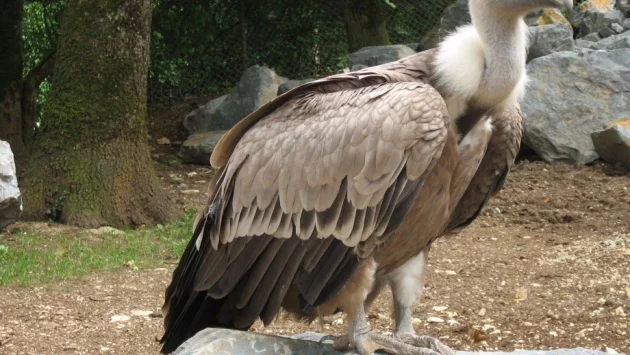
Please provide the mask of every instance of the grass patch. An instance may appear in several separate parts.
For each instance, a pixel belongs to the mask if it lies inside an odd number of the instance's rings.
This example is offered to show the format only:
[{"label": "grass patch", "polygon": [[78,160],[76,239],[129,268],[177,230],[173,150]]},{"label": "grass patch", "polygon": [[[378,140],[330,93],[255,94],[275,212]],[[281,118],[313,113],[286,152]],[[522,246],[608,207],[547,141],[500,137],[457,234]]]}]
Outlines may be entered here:
[{"label": "grass patch", "polygon": [[79,277],[97,271],[114,270],[126,267],[135,270],[163,265],[167,262],[175,262],[181,255],[191,237],[191,227],[195,212],[188,211],[184,220],[143,230],[125,230],[122,235],[106,234],[96,236],[84,230],[71,234],[48,235],[44,233],[21,232],[11,235],[9,239],[0,235],[0,285],[18,285],[25,286],[41,283],[47,283]]}]

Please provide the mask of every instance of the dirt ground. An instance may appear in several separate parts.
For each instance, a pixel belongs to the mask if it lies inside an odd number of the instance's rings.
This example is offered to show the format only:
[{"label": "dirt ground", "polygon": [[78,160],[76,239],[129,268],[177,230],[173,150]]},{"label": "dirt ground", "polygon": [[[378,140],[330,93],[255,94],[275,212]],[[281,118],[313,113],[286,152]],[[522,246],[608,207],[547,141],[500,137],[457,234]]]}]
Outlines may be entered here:
[{"label": "dirt ground", "polygon": [[[571,347],[578,346],[596,349],[630,353],[630,180],[630,176],[603,164],[588,167],[552,166],[538,162],[523,161],[516,166],[503,191],[491,201],[483,214],[473,225],[458,236],[438,241],[431,252],[427,283],[423,298],[415,306],[414,313],[417,332],[437,337],[456,349],[500,350]],[[28,288],[0,286],[0,354],[156,354],[159,348],[156,340],[161,334],[162,318],[158,315],[164,291],[174,264],[165,261],[164,267],[138,272],[123,270],[113,273],[98,273],[76,280]],[[160,175],[179,204],[197,206],[204,201],[203,193],[212,173],[208,168],[166,163],[166,158],[157,166]],[[277,334],[292,334],[310,330],[338,335],[345,330],[346,322],[343,317],[334,317],[319,324],[306,325],[292,320],[282,313],[273,325],[267,328],[256,325],[252,331]],[[388,291],[380,297],[370,312],[370,324],[381,332],[391,331],[391,297]]]}]

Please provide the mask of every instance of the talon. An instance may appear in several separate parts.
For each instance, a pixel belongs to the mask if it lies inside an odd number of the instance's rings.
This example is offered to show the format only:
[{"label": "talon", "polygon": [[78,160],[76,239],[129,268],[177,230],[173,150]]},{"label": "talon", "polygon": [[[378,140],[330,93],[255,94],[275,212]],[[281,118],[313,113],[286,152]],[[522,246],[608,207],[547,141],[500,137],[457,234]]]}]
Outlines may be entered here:
[{"label": "talon", "polygon": [[[366,332],[366,333],[355,335],[354,342],[358,352],[362,355],[373,355],[377,350],[381,350],[391,354],[404,355],[454,355],[454,353],[441,353],[432,349],[432,348],[416,346],[412,344],[408,344],[397,336],[387,336],[371,331]],[[449,351],[451,351],[447,346],[443,347]],[[419,337],[424,342],[424,337]]]},{"label": "talon", "polygon": [[428,349],[437,353],[441,355],[455,355],[455,352],[446,345],[439,340],[435,338],[427,336],[419,336],[413,333],[404,332],[406,333],[399,333],[395,336],[399,339],[406,344],[416,347]]},{"label": "talon", "polygon": [[332,336],[330,337],[335,340],[334,341],[332,345],[333,349],[334,349],[338,351],[345,351],[350,349],[351,345],[349,338],[347,334],[338,337]]}]

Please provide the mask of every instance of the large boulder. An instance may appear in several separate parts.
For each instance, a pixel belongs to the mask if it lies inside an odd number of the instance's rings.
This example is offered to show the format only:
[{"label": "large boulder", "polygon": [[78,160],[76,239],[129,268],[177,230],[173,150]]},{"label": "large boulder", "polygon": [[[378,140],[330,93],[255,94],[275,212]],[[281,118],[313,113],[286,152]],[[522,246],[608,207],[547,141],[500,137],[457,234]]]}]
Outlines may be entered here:
[{"label": "large boulder", "polygon": [[307,83],[315,80],[316,79],[309,78],[308,79],[298,80],[289,80],[281,85],[279,86],[278,90],[277,95],[280,95],[289,91],[297,87]]},{"label": "large boulder", "polygon": [[606,129],[592,133],[591,135],[595,149],[602,159],[609,163],[622,165],[626,169],[630,170],[630,118],[610,124]]},{"label": "large boulder", "polygon": [[[323,334],[310,332],[288,337],[261,334],[257,333],[215,328],[208,328],[199,332],[180,346],[172,355],[240,355],[245,354],[276,355],[291,355],[295,354],[306,355],[358,355],[357,351],[353,349],[345,351],[337,351],[333,349],[330,340],[322,341]],[[594,350],[579,348],[541,351],[520,350],[513,352],[478,352],[456,351],[456,355],[511,355],[605,355],[606,353]],[[384,354],[382,351],[376,354]]]},{"label": "large boulder", "polygon": [[596,50],[607,50],[626,49],[630,49],[630,32],[625,32],[618,35],[611,36],[596,42],[584,41],[579,40],[579,47],[591,49]]},{"label": "large boulder", "polygon": [[178,156],[185,162],[195,164],[206,165],[210,164],[209,160],[212,152],[221,137],[226,131],[209,131],[207,132],[203,132],[191,135],[187,139],[181,146],[178,152]]},{"label": "large boulder", "polygon": [[226,97],[213,100],[198,111],[194,118],[189,118],[189,123],[183,123],[194,129],[188,131],[192,133],[213,130],[228,130],[240,120],[259,107],[275,98],[277,94],[279,86],[287,81],[287,79],[278,75],[272,70],[263,66],[255,65],[245,70],[235,88]]},{"label": "large boulder", "polygon": [[575,47],[575,42],[573,38],[573,32],[571,27],[564,24],[552,24],[533,27],[530,28],[530,44],[528,54],[528,61],[556,52],[563,51],[573,51]]},{"label": "large boulder", "polygon": [[191,134],[208,131],[212,129],[212,118],[216,115],[219,108],[223,103],[228,95],[224,95],[220,97],[212,100],[185,116],[183,122],[184,128]]},{"label": "large boulder", "polygon": [[471,19],[469,9],[468,0],[457,0],[454,4],[450,5],[444,10],[439,29],[439,37],[442,39],[449,33],[453,31],[460,26],[465,25],[471,23]]},{"label": "large boulder", "polygon": [[375,46],[365,47],[355,52],[348,55],[349,63],[350,67],[361,64],[369,67],[387,63],[415,54],[416,52],[407,46],[405,45],[388,45],[384,46]]},{"label": "large boulder", "polygon": [[8,142],[0,141],[0,231],[18,218],[22,211],[22,203],[20,191],[18,185],[14,156]]},{"label": "large boulder", "polygon": [[619,10],[602,11],[597,9],[589,9],[583,12],[574,12],[571,16],[571,23],[574,28],[577,28],[577,38],[581,38],[593,33],[597,33],[602,39],[616,33],[613,24],[622,25],[625,17],[621,11]]},{"label": "large boulder", "polygon": [[554,24],[563,24],[567,26],[571,26],[569,19],[565,18],[561,11],[557,9],[542,9],[530,13],[525,17],[525,21],[527,25],[531,27],[538,26],[542,26]]},{"label": "large boulder", "polygon": [[525,133],[522,140],[547,162],[562,162],[586,164],[598,158],[590,136],[592,132],[599,130],[608,122],[627,116],[629,112],[630,92],[630,49],[610,51],[595,51],[582,49],[575,52],[559,52],[533,60],[528,65],[528,69],[530,81],[527,93],[521,105],[525,116]]}]

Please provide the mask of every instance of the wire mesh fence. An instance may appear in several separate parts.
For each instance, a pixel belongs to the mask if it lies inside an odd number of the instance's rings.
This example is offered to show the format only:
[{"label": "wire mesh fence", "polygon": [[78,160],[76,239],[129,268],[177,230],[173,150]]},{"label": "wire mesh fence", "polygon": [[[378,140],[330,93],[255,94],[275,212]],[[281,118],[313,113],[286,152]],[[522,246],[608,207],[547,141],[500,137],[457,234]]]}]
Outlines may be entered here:
[{"label": "wire mesh fence", "polygon": [[345,16],[342,3],[349,1],[360,3],[379,1],[384,4],[384,22],[387,35],[391,44],[417,43],[433,28],[439,23],[443,10],[455,0],[306,0],[302,1],[284,0],[241,0],[191,1],[184,6],[176,0],[162,0],[156,2],[153,21],[152,58],[149,86],[149,99],[151,103],[168,103],[178,101],[190,96],[213,93],[220,94],[229,91],[235,84],[246,67],[257,64],[273,68],[279,75],[292,79],[301,79],[321,76],[336,72],[348,66],[347,56],[351,51],[347,34],[348,20]]}]

